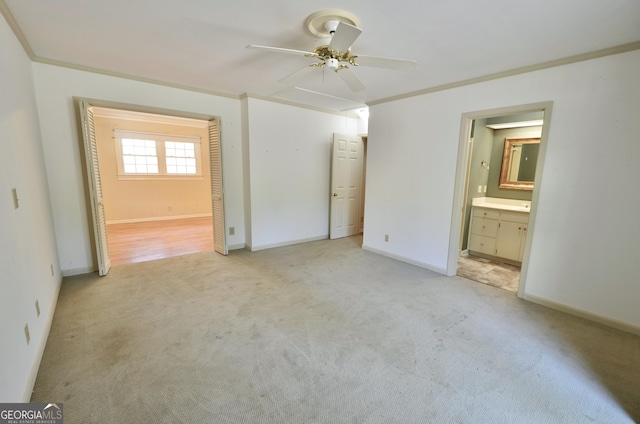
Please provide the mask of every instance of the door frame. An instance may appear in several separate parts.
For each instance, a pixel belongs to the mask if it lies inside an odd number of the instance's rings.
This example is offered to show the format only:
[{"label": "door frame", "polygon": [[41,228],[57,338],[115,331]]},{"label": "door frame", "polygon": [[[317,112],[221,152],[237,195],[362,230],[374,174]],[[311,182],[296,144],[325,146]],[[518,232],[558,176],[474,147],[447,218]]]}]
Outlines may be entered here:
[{"label": "door frame", "polygon": [[548,140],[548,136],[552,113],[553,101],[543,102],[498,108],[478,111],[463,113],[461,119],[453,204],[448,257],[446,275],[451,276],[456,275],[457,269],[458,254],[462,232],[463,207],[467,195],[466,190],[470,150],[469,135],[471,131],[471,125],[474,120],[484,119],[507,115],[538,111],[544,111],[544,120],[540,140],[540,148],[537,163],[531,205],[528,228],[517,296],[523,299],[524,295],[529,263],[529,258],[535,227],[535,221],[542,182],[544,164]]},{"label": "door frame", "polygon": [[[85,103],[87,108],[95,106],[104,108],[117,109],[128,111],[194,119],[211,122],[215,120],[217,123],[218,141],[220,146],[220,166],[222,166],[223,159],[222,146],[222,121],[218,116],[173,110],[111,101],[98,99],[79,97],[73,96],[73,102],[76,113],[76,120],[78,127],[79,142],[83,146],[81,152],[82,157],[80,158],[83,165],[83,177],[85,188],[85,197],[87,204],[87,214],[88,218],[90,243],[92,250],[92,257],[94,262],[94,266],[99,263],[98,254],[99,250],[98,242],[92,229],[95,221],[94,214],[91,207],[92,195],[90,189],[90,177],[88,173],[92,171],[86,167],[86,153],[84,150],[84,144],[83,125],[81,113],[81,103]],[[228,246],[226,236],[226,228],[223,227],[223,254],[226,255],[228,251]],[[226,222],[226,207],[223,201],[222,206],[222,223]],[[221,194],[224,195],[224,178],[221,178]],[[211,150],[211,145],[207,152],[209,161],[212,161]],[[213,213],[213,192],[211,192],[212,198],[212,215]]]}]

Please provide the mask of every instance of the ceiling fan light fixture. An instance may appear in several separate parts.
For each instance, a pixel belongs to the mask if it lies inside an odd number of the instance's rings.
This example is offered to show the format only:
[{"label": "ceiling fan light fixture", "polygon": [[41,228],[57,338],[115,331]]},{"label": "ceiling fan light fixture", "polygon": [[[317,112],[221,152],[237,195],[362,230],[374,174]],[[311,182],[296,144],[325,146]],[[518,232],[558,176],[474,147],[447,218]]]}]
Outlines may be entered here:
[{"label": "ceiling fan light fixture", "polygon": [[340,65],[339,62],[339,60],[335,58],[329,58],[325,60],[325,65],[329,70],[336,71],[337,71]]}]

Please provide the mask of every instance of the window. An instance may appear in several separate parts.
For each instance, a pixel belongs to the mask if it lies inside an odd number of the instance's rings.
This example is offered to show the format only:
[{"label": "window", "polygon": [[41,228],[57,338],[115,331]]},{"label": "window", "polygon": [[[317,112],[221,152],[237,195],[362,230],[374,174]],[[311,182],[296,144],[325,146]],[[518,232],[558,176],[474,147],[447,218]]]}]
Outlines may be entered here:
[{"label": "window", "polygon": [[190,174],[195,175],[197,168],[196,164],[195,147],[194,143],[166,141],[165,146],[166,164],[167,174]]},{"label": "window", "polygon": [[118,130],[114,130],[115,147],[119,179],[185,179],[202,178],[200,147],[200,137],[194,137],[146,133]]},{"label": "window", "polygon": [[124,137],[121,141],[123,166],[125,174],[158,174],[158,159],[156,151],[156,140],[151,140],[133,139]]}]

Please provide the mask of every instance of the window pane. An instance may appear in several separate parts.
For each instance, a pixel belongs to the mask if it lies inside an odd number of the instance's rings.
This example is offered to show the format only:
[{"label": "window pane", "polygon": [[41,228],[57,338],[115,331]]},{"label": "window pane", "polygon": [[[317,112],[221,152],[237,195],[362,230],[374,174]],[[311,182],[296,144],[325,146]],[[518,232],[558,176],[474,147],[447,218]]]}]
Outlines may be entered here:
[{"label": "window pane", "polygon": [[195,143],[189,142],[165,141],[165,149],[167,169],[167,174],[174,174],[193,175],[197,174],[197,163],[195,155]]},{"label": "window pane", "polygon": [[122,153],[122,159],[123,169],[125,174],[145,174],[150,173],[155,174],[159,174],[158,161],[156,153],[156,144],[155,140],[134,139],[121,139]]}]

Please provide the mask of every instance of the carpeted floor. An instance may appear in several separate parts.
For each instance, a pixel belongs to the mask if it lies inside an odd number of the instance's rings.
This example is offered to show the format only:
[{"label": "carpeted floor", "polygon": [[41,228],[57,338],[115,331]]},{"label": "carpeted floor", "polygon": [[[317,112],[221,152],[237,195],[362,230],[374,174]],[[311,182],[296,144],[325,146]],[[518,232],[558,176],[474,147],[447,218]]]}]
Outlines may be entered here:
[{"label": "carpeted floor", "polygon": [[470,255],[468,256],[462,256],[458,258],[458,264],[457,275],[475,281],[512,292],[517,292],[520,278],[520,267]]},{"label": "carpeted floor", "polygon": [[50,334],[31,401],[64,403],[65,423],[565,423],[631,423],[640,418],[640,337],[522,301],[508,292],[457,277],[447,277],[362,250],[360,236],[332,241],[327,240],[257,252],[235,251],[226,257],[210,252],[113,267],[108,277],[80,276],[64,279]]}]

